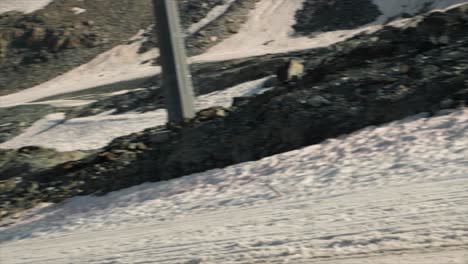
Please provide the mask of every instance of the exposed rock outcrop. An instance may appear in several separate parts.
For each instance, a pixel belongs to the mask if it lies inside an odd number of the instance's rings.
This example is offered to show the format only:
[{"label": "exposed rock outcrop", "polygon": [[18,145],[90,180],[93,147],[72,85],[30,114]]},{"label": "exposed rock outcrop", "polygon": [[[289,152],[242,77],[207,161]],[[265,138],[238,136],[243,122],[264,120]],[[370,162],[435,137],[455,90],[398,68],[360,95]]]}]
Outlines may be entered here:
[{"label": "exposed rock outcrop", "polygon": [[296,23],[294,26],[296,33],[303,35],[307,35],[318,32],[322,32],[338,30],[353,29],[373,22],[382,14],[378,7],[374,4],[372,0],[306,0],[303,7],[296,15]]}]

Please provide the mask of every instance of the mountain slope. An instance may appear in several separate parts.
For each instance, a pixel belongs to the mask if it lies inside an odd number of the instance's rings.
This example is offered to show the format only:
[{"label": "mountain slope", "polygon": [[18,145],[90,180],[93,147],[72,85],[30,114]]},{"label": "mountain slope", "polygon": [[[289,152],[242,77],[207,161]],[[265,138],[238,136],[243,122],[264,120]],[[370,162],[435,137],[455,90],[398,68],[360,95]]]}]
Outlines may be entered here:
[{"label": "mountain slope", "polygon": [[[28,14],[12,13],[0,14],[0,25],[12,34],[19,26],[39,26],[63,17],[65,24],[108,7],[99,19],[119,36],[106,47],[78,47],[55,51],[36,47],[50,42],[28,42],[34,46],[18,48],[10,58],[27,58],[31,54],[55,54],[63,75],[41,76],[45,82],[32,87],[17,76],[37,74],[26,67],[14,77],[25,87],[10,86],[21,91],[0,96],[0,141],[0,166],[0,256],[6,256],[8,263],[62,263],[67,261],[89,263],[297,263],[433,263],[435,258],[443,263],[465,264],[467,243],[466,213],[467,165],[468,39],[468,3],[464,1],[360,1],[367,17],[358,17],[356,7],[349,1],[290,0],[180,1],[187,37],[191,65],[197,97],[197,117],[181,125],[167,125],[159,73],[157,43],[148,26],[107,24],[115,15],[125,11],[123,1],[83,1],[87,8],[77,9],[74,2],[56,0],[44,9]],[[303,60],[305,71],[301,80],[283,83],[273,76],[291,58]],[[25,40],[42,30],[8,36]],[[314,21],[304,19],[310,11],[324,16]],[[98,56],[72,60],[84,50]],[[46,72],[53,63],[36,61]],[[127,25],[136,30],[119,31]],[[95,29],[92,22],[84,21],[86,26]],[[466,4],[444,9],[457,2]],[[134,23],[151,17],[142,15]],[[128,9],[128,19],[136,13]],[[136,3],[149,6],[149,1]]]}]

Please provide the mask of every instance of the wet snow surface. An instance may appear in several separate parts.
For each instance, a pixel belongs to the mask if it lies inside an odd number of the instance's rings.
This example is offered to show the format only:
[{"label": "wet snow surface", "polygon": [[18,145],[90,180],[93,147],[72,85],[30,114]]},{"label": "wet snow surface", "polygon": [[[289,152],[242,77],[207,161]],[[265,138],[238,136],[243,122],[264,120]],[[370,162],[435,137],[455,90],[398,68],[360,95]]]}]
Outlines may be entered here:
[{"label": "wet snow surface", "polygon": [[[329,140],[321,144],[251,162],[188,176],[166,182],[149,183],[112,193],[102,197],[86,197],[74,198],[61,205],[46,207],[10,227],[3,228],[0,232],[3,263],[63,263],[68,260],[77,263],[360,263],[389,263],[403,259],[405,263],[455,263],[466,264],[466,248],[468,241],[466,218],[468,211],[468,110],[461,110],[451,114],[430,118],[416,116],[380,127],[368,128],[341,139]],[[345,258],[331,262],[324,261],[324,257]],[[444,260],[440,262],[426,262],[428,257]],[[387,252],[384,256],[373,258],[372,254]],[[353,260],[362,256],[370,259]],[[14,241],[15,236],[24,240]]]}]

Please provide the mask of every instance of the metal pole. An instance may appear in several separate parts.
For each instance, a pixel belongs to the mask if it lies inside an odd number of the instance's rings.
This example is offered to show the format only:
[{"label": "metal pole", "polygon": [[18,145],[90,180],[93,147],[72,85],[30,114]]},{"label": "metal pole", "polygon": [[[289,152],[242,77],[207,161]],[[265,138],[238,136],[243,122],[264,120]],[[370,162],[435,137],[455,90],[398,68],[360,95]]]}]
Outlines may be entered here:
[{"label": "metal pole", "polygon": [[177,0],[153,0],[154,6],[154,11],[156,18],[156,33],[158,37],[162,70],[162,84],[166,94],[166,105],[168,113],[169,123],[182,123],[185,119],[189,119],[195,117],[194,102],[194,95],[190,72],[188,68],[184,42],[181,32],[180,21],[177,4]]}]

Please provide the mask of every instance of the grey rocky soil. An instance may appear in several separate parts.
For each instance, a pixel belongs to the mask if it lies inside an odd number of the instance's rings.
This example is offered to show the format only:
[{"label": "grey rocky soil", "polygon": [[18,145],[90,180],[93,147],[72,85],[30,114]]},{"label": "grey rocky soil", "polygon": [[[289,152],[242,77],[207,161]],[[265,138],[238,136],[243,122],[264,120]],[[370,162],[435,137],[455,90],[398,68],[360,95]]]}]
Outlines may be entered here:
[{"label": "grey rocky soil", "polygon": [[[38,183],[37,195],[32,195],[25,189],[11,188],[0,191],[4,216],[32,206],[40,202],[57,202],[69,197],[82,194],[101,194],[149,181],[159,181],[246,161],[255,160],[278,153],[318,143],[328,138],[336,137],[368,126],[377,125],[420,113],[441,114],[457,107],[465,107],[468,99],[468,4],[446,12],[432,13],[412,22],[401,28],[387,27],[371,35],[360,35],[331,47],[327,52],[313,50],[295,54],[307,61],[306,65],[309,69],[302,80],[296,83],[283,85],[272,83],[274,87],[269,91],[253,97],[236,99],[230,109],[214,108],[199,112],[197,118],[182,126],[158,127],[117,139],[103,150],[78,161],[61,164],[49,170],[30,174],[21,179],[21,185],[27,186],[34,182]],[[266,66],[269,58],[278,62],[278,56],[263,57]]]}]

